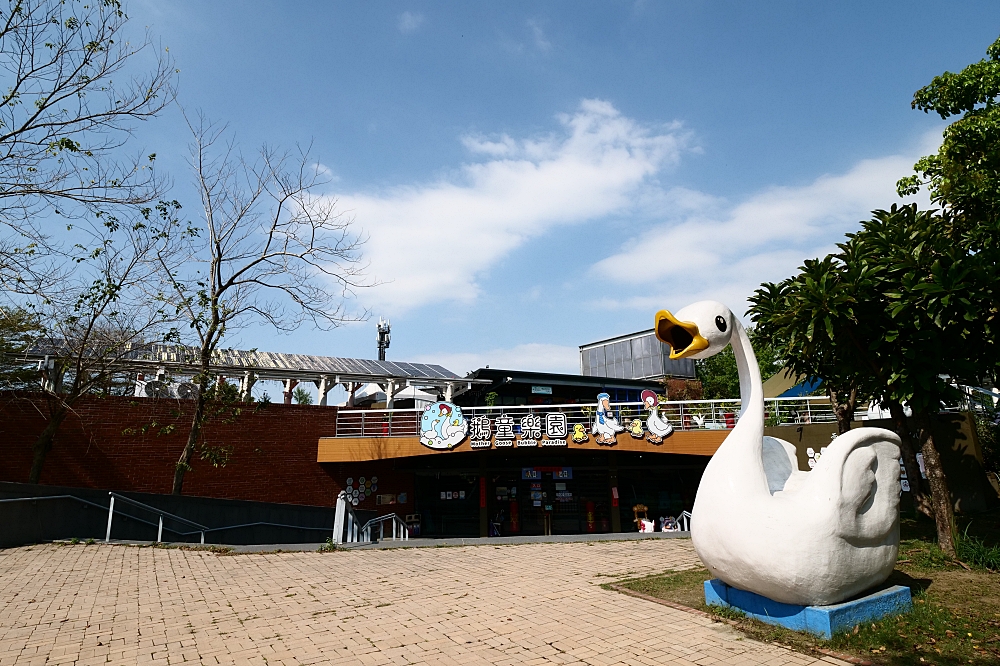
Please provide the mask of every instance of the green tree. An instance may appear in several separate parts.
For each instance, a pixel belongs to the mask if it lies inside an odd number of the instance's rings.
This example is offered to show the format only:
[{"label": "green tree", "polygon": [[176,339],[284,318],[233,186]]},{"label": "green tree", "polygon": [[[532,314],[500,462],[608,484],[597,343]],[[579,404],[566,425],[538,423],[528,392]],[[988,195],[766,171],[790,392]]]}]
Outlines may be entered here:
[{"label": "green tree", "polygon": [[[727,347],[724,351],[709,358],[696,361],[696,376],[702,383],[704,399],[740,399],[739,378],[735,357],[731,348]],[[779,371],[782,366],[777,350],[767,335],[763,335],[754,327],[749,327],[747,331],[754,349],[762,377],[767,378]]]},{"label": "green tree", "polygon": [[[839,245],[840,251],[819,260],[807,260],[797,274],[778,283],[764,283],[751,298],[751,317],[762,332],[771,337],[788,367],[797,374],[822,381],[833,407],[841,434],[850,429],[857,407],[875,396],[884,396],[888,382],[876,349],[889,324],[884,299],[879,289],[883,267],[870,262],[859,243],[849,241]],[[929,492],[922,483],[916,454],[903,408],[899,402],[886,400],[901,440],[901,453],[911,486],[911,495],[918,510],[933,518]]]},{"label": "green tree", "polygon": [[38,370],[19,358],[36,342],[42,330],[36,316],[30,311],[20,307],[0,307],[0,390],[10,391],[14,390],[33,389],[38,386]]},{"label": "green tree", "polygon": [[[825,379],[839,387],[853,386],[874,396],[891,410],[903,443],[904,460],[919,508],[935,518],[940,546],[948,553],[955,555],[954,515],[947,482],[934,441],[938,410],[962,399],[956,383],[978,383],[986,375],[995,376],[997,365],[995,335],[998,274],[996,264],[984,253],[969,249],[966,231],[933,211],[918,211],[915,204],[876,211],[859,232],[848,235],[839,252],[818,262],[807,262],[800,274],[778,285],[766,284],[754,294],[754,320],[782,342],[792,363],[807,374]],[[930,501],[922,503],[913,448],[918,448],[924,457]],[[918,436],[914,446],[903,412],[903,402],[911,406]]]},{"label": "green tree", "polygon": [[79,224],[69,231],[76,242],[69,247],[34,261],[30,271],[12,277],[0,273],[1,297],[9,301],[8,311],[23,312],[32,328],[31,353],[48,358],[35,372],[41,371],[41,393],[30,397],[47,420],[44,429],[33,444],[33,460],[28,481],[38,484],[47,455],[54,444],[58,430],[75,405],[85,395],[108,389],[121,361],[155,343],[171,338],[170,314],[157,297],[161,260],[175,266],[177,229],[174,204],[162,204],[154,209],[139,209],[131,219],[99,214],[92,224]]},{"label": "green tree", "polygon": [[[807,260],[796,275],[777,283],[765,283],[752,295],[750,314],[758,329],[770,338],[789,371],[810,381],[821,379],[833,406],[840,434],[849,431],[858,405],[874,393],[864,380],[867,375],[857,369],[858,358],[844,353],[845,344],[867,348],[871,337],[871,330],[858,328],[860,323],[871,325],[873,321],[859,316],[856,311],[868,304],[863,295],[870,286],[870,270],[865,264],[830,255],[820,260]],[[842,251],[850,252],[849,246],[845,246]]]},{"label": "green tree", "polygon": [[996,263],[988,253],[977,251],[971,236],[978,235],[979,229],[952,223],[953,217],[917,211],[915,204],[877,213],[853,239],[865,247],[870,261],[879,262],[884,268],[881,288],[890,320],[876,349],[887,380],[885,398],[895,409],[904,401],[912,408],[931,492],[939,543],[946,552],[956,555],[953,509],[945,475],[934,441],[938,423],[935,416],[942,406],[959,404],[963,397],[955,384],[981,384],[986,376],[995,378],[998,361],[996,338],[999,272]]},{"label": "green tree", "polygon": [[313,401],[312,395],[302,387],[296,387],[293,393],[293,397],[296,403],[302,405],[311,405]]},{"label": "green tree", "polygon": [[922,186],[928,187],[932,201],[941,207],[950,224],[958,225],[967,234],[966,241],[982,249],[998,250],[997,230],[1000,217],[1000,104],[1000,42],[999,38],[987,50],[988,58],[969,65],[958,73],[944,72],[914,94],[911,106],[926,113],[935,112],[943,119],[960,116],[945,129],[941,146],[936,154],[923,157],[913,166],[916,174],[900,180],[897,187],[901,196],[914,193]]}]

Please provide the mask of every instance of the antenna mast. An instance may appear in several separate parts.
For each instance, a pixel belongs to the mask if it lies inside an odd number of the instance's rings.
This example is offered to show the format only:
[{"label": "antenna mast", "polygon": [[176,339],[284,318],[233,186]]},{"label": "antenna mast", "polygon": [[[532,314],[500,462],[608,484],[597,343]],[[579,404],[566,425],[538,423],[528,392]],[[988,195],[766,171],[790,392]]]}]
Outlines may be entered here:
[{"label": "antenna mast", "polygon": [[384,319],[380,316],[377,328],[378,360],[382,361],[386,360],[386,350],[390,345],[390,322],[388,319]]}]

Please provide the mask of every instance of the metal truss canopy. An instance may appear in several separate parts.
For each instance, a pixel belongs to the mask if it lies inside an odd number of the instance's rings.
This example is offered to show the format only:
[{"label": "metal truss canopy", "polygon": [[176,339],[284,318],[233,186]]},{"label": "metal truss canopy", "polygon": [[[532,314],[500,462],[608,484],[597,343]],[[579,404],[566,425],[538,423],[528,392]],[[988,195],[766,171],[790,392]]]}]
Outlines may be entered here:
[{"label": "metal truss canopy", "polygon": [[[391,382],[398,387],[406,386],[451,388],[457,389],[463,385],[488,384],[489,380],[462,378],[440,365],[268,352],[249,350],[221,349],[213,354],[210,369],[211,374],[233,378],[251,375],[257,380],[306,380],[315,381],[323,378],[332,383],[356,382],[386,384]],[[152,344],[140,346],[125,352],[108,361],[108,366],[117,370],[149,373],[155,375],[161,369],[173,375],[190,375],[199,371],[198,349],[181,345]],[[18,354],[18,358],[27,362],[41,361],[47,358],[65,356],[67,351],[58,344],[36,346],[25,354]]]}]

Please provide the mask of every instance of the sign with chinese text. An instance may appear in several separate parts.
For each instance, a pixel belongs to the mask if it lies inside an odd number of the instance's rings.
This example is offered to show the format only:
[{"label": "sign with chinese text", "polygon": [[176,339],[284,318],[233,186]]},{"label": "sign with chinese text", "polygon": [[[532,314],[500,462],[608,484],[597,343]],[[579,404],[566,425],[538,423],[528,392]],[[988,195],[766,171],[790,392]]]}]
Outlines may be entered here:
[{"label": "sign with chinese text", "polygon": [[468,433],[471,448],[477,449],[514,447],[523,448],[543,446],[568,446],[567,438],[570,430],[566,414],[561,412],[544,413],[530,413],[517,419],[507,414],[501,414],[492,419],[486,415],[478,415],[468,420]]}]

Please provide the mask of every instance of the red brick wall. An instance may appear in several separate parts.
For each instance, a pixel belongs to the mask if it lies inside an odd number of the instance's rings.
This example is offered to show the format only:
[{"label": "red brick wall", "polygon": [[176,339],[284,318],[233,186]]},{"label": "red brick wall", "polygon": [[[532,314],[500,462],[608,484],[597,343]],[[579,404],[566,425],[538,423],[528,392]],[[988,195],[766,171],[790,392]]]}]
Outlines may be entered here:
[{"label": "red brick wall", "polygon": [[[207,443],[233,448],[226,467],[216,468],[196,455],[184,483],[184,495],[325,506],[331,506],[348,477],[379,476],[379,494],[408,492],[410,508],[413,501],[412,475],[394,473],[392,461],[342,465],[316,463],[318,438],[336,434],[336,407],[271,404],[262,409],[247,408],[233,423],[212,420],[204,430]],[[85,397],[78,402],[61,426],[43,469],[41,484],[96,488],[123,491],[170,493],[174,466],[187,439],[192,402],[163,399]],[[31,465],[32,445],[45,425],[45,407],[40,395],[0,394],[0,481],[26,482]],[[357,506],[363,509],[383,509],[372,497]],[[404,514],[407,507],[399,506],[392,510]],[[146,433],[137,432],[147,425]]]}]

